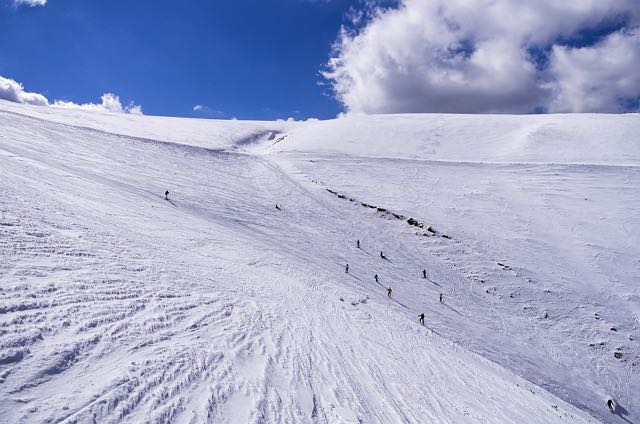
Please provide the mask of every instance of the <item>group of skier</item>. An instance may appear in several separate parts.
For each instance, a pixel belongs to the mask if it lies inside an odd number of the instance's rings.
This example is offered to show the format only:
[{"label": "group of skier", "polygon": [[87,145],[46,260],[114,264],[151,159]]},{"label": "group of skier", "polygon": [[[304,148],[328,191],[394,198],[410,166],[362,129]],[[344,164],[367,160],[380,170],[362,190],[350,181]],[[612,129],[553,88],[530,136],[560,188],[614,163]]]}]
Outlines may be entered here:
[{"label": "group of skier", "polygon": [[[418,316],[420,324],[424,325],[425,314],[423,312]],[[391,287],[387,287],[386,290],[388,298],[392,298],[392,293],[393,291]],[[423,269],[422,273],[422,277],[426,279],[428,278],[427,276],[426,269]],[[359,239],[356,242],[356,248],[361,249],[361,243]],[[441,292],[439,295],[439,302],[444,303],[443,299],[443,295]],[[375,282],[379,284],[379,277],[376,273],[374,276]],[[345,266],[345,273],[349,273],[349,265],[348,262]],[[383,259],[387,259],[382,250],[379,255]]]}]

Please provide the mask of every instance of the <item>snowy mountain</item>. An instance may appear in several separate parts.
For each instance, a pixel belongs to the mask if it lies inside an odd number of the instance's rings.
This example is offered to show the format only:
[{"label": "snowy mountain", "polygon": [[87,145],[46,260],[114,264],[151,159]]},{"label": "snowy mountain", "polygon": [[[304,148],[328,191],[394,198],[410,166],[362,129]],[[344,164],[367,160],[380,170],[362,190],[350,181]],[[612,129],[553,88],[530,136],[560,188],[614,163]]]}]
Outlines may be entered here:
[{"label": "snowy mountain", "polygon": [[[352,116],[329,121],[289,122],[219,121],[108,114],[0,102],[0,421],[12,423],[59,422],[398,423],[640,423],[640,195],[640,115],[589,115],[487,116],[439,115]],[[612,413],[606,406],[609,398],[618,404]]]}]

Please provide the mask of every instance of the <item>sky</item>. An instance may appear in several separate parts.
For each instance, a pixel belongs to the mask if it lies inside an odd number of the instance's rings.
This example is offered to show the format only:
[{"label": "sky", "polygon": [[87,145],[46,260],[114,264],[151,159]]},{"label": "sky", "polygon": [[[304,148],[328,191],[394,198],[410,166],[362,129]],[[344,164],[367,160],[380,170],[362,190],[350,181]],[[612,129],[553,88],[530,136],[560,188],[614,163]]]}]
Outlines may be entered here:
[{"label": "sky", "polygon": [[99,111],[229,119],[329,119],[343,113],[489,113],[634,112],[640,108],[640,8],[639,0],[387,0],[191,0],[187,1],[59,0],[0,0],[0,99],[57,107],[77,107]]},{"label": "sky", "polygon": [[143,106],[145,114],[231,118],[277,119],[282,118],[334,117],[343,109],[333,97],[329,86],[317,85],[324,81],[320,73],[330,54],[331,47],[349,10],[358,1],[253,0],[125,1],[50,0],[43,6],[14,5],[13,0],[0,0],[0,75],[20,82],[30,91],[41,93],[50,98],[82,103],[99,101],[102,93],[115,93],[126,103],[132,101]]}]

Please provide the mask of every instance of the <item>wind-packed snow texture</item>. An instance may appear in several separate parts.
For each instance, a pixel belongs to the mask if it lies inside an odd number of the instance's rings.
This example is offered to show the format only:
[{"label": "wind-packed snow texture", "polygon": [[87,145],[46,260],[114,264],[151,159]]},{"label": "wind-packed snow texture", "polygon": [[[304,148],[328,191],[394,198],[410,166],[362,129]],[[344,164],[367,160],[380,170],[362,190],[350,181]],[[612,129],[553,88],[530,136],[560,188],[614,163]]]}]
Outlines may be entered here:
[{"label": "wind-packed snow texture", "polygon": [[[11,423],[69,422],[236,423],[540,423],[640,422],[640,261],[640,115],[469,116],[443,115],[357,116],[330,121],[298,123],[197,120],[105,114],[0,103],[0,421]],[[605,406],[610,397],[618,404],[613,414]],[[426,313],[425,327],[417,322],[421,312]]]}]

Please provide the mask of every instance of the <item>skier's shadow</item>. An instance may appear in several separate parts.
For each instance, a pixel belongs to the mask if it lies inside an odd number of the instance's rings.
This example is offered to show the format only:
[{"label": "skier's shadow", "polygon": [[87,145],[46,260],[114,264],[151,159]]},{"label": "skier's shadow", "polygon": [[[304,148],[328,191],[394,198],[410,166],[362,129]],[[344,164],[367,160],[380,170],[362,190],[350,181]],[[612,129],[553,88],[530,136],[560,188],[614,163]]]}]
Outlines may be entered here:
[{"label": "skier's shadow", "polygon": [[395,299],[391,299],[395,302],[398,303],[398,304],[406,309],[408,309],[408,306],[402,303]]},{"label": "skier's shadow", "polygon": [[433,333],[438,334],[436,335],[440,336],[440,333],[439,333],[435,330],[432,328],[428,326],[423,324],[423,326],[427,328]]},{"label": "skier's shadow", "polygon": [[443,287],[440,284],[428,278],[426,278],[428,281],[435,285],[439,287]]},{"label": "skier's shadow", "polygon": [[165,200],[175,207],[177,208],[177,205],[169,199],[165,199]]},{"label": "skier's shadow", "polygon": [[619,404],[616,404],[615,409],[612,413],[618,416],[623,420],[628,423],[633,424],[630,420],[625,417],[625,416],[629,414],[628,410],[627,410]]},{"label": "skier's shadow", "polygon": [[461,316],[462,316],[464,315],[457,310],[447,304],[443,303],[442,304]]},{"label": "skier's shadow", "polygon": [[350,276],[355,279],[359,281],[363,281],[361,279],[350,273],[346,273]]}]

